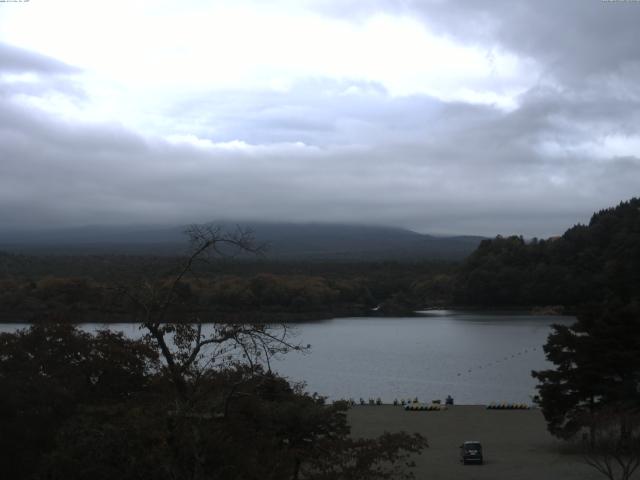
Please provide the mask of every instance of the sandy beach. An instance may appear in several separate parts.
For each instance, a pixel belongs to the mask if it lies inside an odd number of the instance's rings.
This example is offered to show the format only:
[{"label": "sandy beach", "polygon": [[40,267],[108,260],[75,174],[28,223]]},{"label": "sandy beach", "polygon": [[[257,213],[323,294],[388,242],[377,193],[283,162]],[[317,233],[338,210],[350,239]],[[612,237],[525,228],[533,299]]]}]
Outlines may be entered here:
[{"label": "sandy beach", "polygon": [[[483,406],[454,406],[445,411],[406,411],[400,407],[384,405],[380,406],[356,406],[349,411],[349,420],[352,426],[352,434],[357,437],[377,436],[385,431],[392,432],[403,431],[418,432],[427,437],[430,446],[421,455],[416,457],[416,479],[443,480],[467,479],[554,480],[587,480],[604,478],[592,468],[583,463],[580,455],[568,453],[567,443],[558,441],[547,432],[544,419],[539,409],[523,410],[488,410]],[[459,461],[459,445],[466,440],[478,440],[483,444],[485,464],[463,466]]]}]

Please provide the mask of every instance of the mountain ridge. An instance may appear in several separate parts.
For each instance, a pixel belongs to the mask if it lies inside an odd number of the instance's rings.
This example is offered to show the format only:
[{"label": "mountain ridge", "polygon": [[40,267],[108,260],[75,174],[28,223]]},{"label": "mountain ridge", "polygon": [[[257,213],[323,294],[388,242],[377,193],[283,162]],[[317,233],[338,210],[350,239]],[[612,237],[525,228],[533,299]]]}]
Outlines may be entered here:
[{"label": "mountain ridge", "polygon": [[[476,248],[484,237],[470,235],[446,236],[428,235],[397,227],[330,223],[244,222],[221,221],[213,223],[227,230],[235,229],[237,225],[251,230],[259,243],[266,243],[268,247],[265,257],[276,259],[435,259],[456,260],[464,258]],[[186,226],[151,226],[139,225],[117,226],[88,225],[80,227],[0,231],[0,249],[12,252],[52,254],[102,254],[106,253],[123,254],[146,254],[170,255],[183,253],[187,247]]]}]

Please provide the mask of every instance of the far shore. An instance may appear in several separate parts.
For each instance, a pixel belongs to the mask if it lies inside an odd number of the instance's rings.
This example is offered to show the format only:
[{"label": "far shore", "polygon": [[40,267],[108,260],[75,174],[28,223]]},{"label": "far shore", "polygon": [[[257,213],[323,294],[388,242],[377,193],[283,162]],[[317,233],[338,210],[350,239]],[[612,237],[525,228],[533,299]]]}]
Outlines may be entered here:
[{"label": "far shore", "polygon": [[[480,405],[457,405],[442,411],[405,411],[402,407],[389,405],[373,406],[354,406],[347,413],[354,437],[373,437],[386,432],[405,431],[409,433],[418,432],[427,438],[430,446],[415,458],[415,479],[444,480],[468,479],[489,480],[596,480],[604,477],[584,463],[578,449],[573,445],[556,439],[547,432],[543,415],[539,409],[521,410],[489,410]],[[486,464],[463,466],[459,461],[459,445],[466,440],[476,440],[482,442]]]},{"label": "far shore", "polygon": [[[340,318],[378,317],[383,318],[428,316],[437,312],[470,312],[492,314],[506,314],[546,316],[574,316],[575,312],[568,308],[560,306],[486,307],[471,306],[428,306],[409,312],[394,312],[363,311],[346,308],[342,310],[293,312],[287,311],[206,311],[175,313],[180,319],[168,320],[177,323],[275,323],[296,323],[315,322]],[[31,312],[25,315],[17,315],[13,312],[0,312],[0,324],[31,324],[60,321],[75,324],[93,323],[104,324],[140,323],[142,321],[128,312],[118,312],[90,311],[83,312],[71,312],[49,315],[45,312]],[[196,317],[202,321],[196,322],[184,318],[192,319]]]},{"label": "far shore", "polygon": [[450,305],[439,305],[435,306],[427,306],[416,311],[416,313],[427,312],[445,311],[466,312],[480,312],[504,314],[514,313],[512,314],[551,316],[574,316],[576,313],[574,307],[570,307],[559,305],[506,306],[480,306]]}]

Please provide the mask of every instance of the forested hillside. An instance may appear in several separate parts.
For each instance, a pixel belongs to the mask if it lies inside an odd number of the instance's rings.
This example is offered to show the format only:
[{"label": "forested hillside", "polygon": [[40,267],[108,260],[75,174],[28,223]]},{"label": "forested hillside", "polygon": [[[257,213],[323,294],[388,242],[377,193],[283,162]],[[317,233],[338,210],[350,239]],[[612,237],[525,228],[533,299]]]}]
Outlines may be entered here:
[{"label": "forested hillside", "polygon": [[[425,305],[449,305],[456,264],[443,262],[282,262],[263,260],[244,260],[218,259],[196,264],[198,277],[182,281],[178,292],[179,300],[170,311],[177,321],[189,321],[196,316],[205,321],[285,321],[371,314],[374,306],[379,314],[409,314]],[[174,272],[184,261],[182,257],[117,255],[54,255],[36,256],[0,253],[0,321],[39,321],[54,318],[75,322],[92,321],[135,321],[130,301],[121,291],[121,287],[144,280],[164,288]]]},{"label": "forested hillside", "polygon": [[[235,321],[251,320],[280,321],[370,314],[375,306],[378,313],[405,314],[424,307],[455,305],[494,307],[508,307],[560,305],[571,309],[589,302],[616,302],[626,305],[640,296],[640,199],[635,198],[617,206],[595,213],[588,225],[576,225],[557,238],[525,240],[521,237],[498,237],[482,241],[479,246],[462,264],[414,259],[410,261],[363,261],[359,258],[276,260],[265,258],[220,259],[197,264],[198,278],[183,282],[180,287],[181,302],[176,304],[175,315],[196,314],[201,318]],[[126,297],[120,295],[118,287],[143,277],[161,284],[182,261],[183,257],[164,255],[29,255],[0,252],[0,317],[5,321],[36,321],[46,314],[74,321],[88,321],[92,319],[136,320],[128,317],[131,308]]]},{"label": "forested hillside", "polygon": [[575,225],[558,238],[525,240],[521,237],[500,237],[482,241],[478,248],[462,265],[457,280],[454,293],[455,302],[459,304],[485,306],[562,305],[570,307],[590,302],[615,301],[625,304],[640,296],[640,199],[634,198],[615,207],[602,210],[593,215],[588,225]]}]

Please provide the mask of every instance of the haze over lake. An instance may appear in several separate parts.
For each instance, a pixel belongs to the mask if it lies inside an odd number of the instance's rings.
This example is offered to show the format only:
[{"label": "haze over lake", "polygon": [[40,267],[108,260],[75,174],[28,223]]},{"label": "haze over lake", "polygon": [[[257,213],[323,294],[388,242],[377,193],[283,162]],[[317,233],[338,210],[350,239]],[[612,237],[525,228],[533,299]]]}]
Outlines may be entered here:
[{"label": "haze over lake", "polygon": [[[569,317],[459,311],[431,311],[415,317],[370,317],[344,318],[293,324],[295,340],[302,344],[312,344],[308,353],[293,352],[274,362],[273,368],[293,381],[306,381],[308,391],[328,396],[332,399],[381,397],[385,402],[417,396],[423,402],[452,395],[458,404],[487,404],[493,402],[530,402],[535,392],[535,381],[530,374],[531,370],[549,368],[542,349],[552,324],[571,324],[575,318]],[[111,324],[110,328],[123,331],[128,335],[140,336],[138,324]],[[104,327],[99,324],[84,324],[83,328],[90,330]],[[3,325],[0,330],[13,331],[17,325]]]}]

